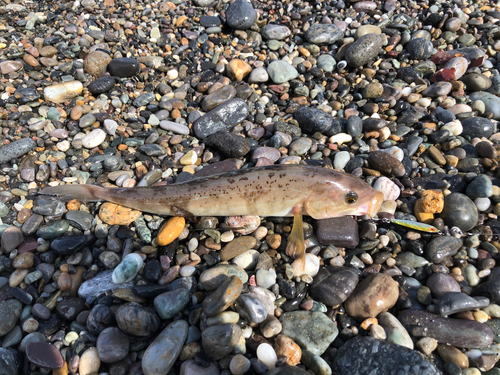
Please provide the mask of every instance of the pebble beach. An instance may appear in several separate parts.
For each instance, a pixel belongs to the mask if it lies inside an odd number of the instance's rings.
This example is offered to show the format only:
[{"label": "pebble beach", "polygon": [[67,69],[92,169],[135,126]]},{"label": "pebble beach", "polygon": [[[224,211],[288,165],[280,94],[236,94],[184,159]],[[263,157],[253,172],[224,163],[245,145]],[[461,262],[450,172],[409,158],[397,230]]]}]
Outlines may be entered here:
[{"label": "pebble beach", "polygon": [[[126,0],[36,1],[0,0],[0,375],[332,375],[410,374],[415,375],[500,375],[500,253],[500,128],[500,2],[477,0],[368,1]],[[191,181],[221,173],[288,163],[331,169],[356,176],[384,194],[384,201],[376,217],[350,216],[317,220],[303,216],[307,265],[305,274],[298,274],[286,250],[294,217],[220,216],[192,218],[159,216],[107,202],[85,202],[38,194],[43,188],[76,184],[129,188],[166,186]]]}]

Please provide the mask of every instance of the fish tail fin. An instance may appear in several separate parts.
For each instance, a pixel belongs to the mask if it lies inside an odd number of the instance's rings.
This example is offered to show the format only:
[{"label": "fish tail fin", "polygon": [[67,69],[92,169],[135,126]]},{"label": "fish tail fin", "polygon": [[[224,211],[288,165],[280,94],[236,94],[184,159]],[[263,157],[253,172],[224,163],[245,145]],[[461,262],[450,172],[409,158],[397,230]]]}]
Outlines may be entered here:
[{"label": "fish tail fin", "polygon": [[44,195],[49,195],[58,196],[61,200],[66,201],[70,200],[75,199],[79,201],[90,202],[95,202],[105,200],[107,188],[84,184],[86,185],[64,185],[44,188],[37,194]]}]

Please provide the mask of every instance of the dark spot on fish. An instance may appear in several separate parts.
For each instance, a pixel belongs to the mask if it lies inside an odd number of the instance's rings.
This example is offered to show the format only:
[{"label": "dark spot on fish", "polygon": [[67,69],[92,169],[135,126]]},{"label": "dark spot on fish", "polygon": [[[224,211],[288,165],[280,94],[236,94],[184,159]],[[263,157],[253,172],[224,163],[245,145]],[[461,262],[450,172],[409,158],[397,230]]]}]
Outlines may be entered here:
[{"label": "dark spot on fish", "polygon": [[248,180],[248,177],[242,177],[241,176],[240,181],[244,181]]},{"label": "dark spot on fish", "polygon": [[227,181],[231,184],[235,183],[236,181],[233,179],[227,179]]}]

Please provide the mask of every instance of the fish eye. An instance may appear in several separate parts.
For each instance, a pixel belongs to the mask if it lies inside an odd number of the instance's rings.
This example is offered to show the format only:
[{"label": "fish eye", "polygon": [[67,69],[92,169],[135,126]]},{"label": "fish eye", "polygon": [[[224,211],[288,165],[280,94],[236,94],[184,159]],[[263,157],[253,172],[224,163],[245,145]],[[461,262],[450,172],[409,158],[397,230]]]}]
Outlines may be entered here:
[{"label": "fish eye", "polygon": [[352,204],[356,202],[358,199],[358,195],[355,193],[351,192],[347,194],[345,198],[345,202],[348,204]]}]

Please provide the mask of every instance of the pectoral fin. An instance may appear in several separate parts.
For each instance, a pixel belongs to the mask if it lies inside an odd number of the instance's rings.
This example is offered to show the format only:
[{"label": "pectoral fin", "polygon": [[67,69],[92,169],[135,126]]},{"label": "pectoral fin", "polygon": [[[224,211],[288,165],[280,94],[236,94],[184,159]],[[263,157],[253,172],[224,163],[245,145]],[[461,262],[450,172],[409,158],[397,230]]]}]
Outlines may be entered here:
[{"label": "pectoral fin", "polygon": [[302,264],[302,267],[305,267],[305,250],[303,230],[302,211],[302,207],[298,206],[293,208],[294,220],[291,233],[288,238],[288,242],[286,250],[286,254],[291,257],[292,257]]}]

